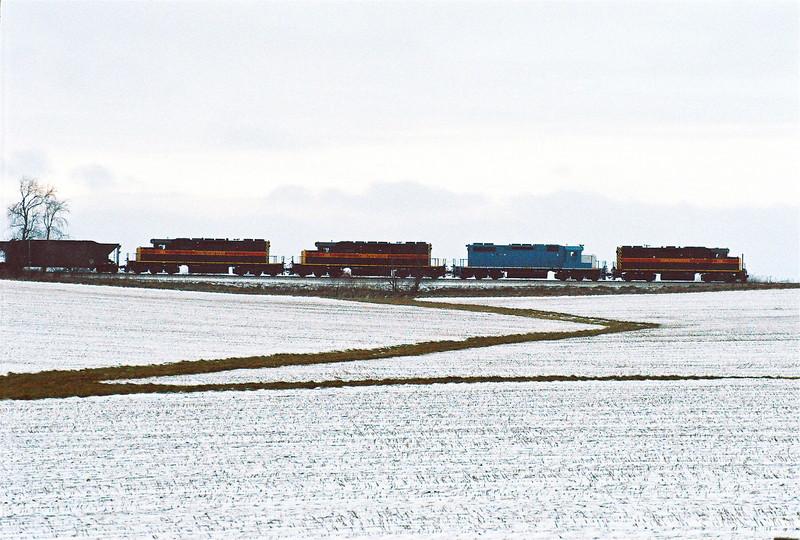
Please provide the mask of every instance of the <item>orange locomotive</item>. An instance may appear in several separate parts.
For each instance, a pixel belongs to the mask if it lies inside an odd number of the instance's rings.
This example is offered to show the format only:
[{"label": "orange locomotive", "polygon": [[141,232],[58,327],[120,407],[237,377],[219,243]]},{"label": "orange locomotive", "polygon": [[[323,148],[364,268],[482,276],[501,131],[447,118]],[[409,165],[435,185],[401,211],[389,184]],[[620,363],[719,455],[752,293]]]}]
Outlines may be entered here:
[{"label": "orange locomotive", "polygon": [[127,263],[126,268],[128,272],[142,273],[148,271],[153,274],[163,272],[170,274],[177,273],[181,266],[186,266],[189,273],[229,273],[231,268],[238,275],[251,274],[257,276],[264,274],[273,276],[284,272],[283,263],[269,261],[269,242],[263,239],[230,240],[226,239],[194,238],[178,238],[174,239],[151,239],[152,247],[137,247],[136,259]]},{"label": "orange locomotive", "polygon": [[348,273],[354,276],[372,276],[423,277],[436,278],[444,276],[446,270],[444,265],[438,265],[438,261],[431,259],[431,245],[424,242],[379,242],[341,241],[339,242],[315,242],[316,250],[306,250],[302,252],[300,263],[294,263],[290,272],[303,277],[311,275],[337,277]]},{"label": "orange locomotive", "polygon": [[697,273],[705,281],[743,282],[747,280],[747,273],[744,267],[742,258],[729,256],[729,248],[680,247],[622,246],[617,248],[616,266],[611,273],[614,278],[621,278],[626,281],[638,280],[653,281],[659,273],[661,280],[679,280],[694,281]]}]

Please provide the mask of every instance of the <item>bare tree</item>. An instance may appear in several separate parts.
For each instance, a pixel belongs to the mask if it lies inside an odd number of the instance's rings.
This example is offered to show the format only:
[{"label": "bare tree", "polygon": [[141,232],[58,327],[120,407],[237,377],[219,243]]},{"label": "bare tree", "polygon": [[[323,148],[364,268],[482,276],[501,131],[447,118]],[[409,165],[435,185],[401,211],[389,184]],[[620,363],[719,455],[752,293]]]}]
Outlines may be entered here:
[{"label": "bare tree", "polygon": [[41,217],[42,231],[46,240],[64,238],[67,222],[65,215],[70,209],[67,201],[57,198],[55,188],[50,188],[45,195]]},{"label": "bare tree", "polygon": [[20,182],[20,200],[8,207],[7,212],[11,222],[11,226],[14,231],[13,235],[15,239],[24,240],[35,238],[39,234],[38,225],[41,208],[44,203],[41,186],[38,180],[33,178],[23,177]]},{"label": "bare tree", "polygon": [[64,215],[70,210],[67,202],[58,198],[54,187],[40,183],[38,179],[23,177],[20,181],[20,200],[8,207],[7,211],[15,239],[26,240],[41,238],[49,239],[53,237],[63,237],[67,221]]}]

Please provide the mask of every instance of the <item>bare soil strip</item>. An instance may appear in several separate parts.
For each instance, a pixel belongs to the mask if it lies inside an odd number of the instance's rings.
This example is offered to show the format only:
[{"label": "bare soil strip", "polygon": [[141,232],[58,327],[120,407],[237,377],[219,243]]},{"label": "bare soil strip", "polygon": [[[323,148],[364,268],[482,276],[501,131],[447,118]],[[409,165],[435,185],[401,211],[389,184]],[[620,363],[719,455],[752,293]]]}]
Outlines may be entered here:
[{"label": "bare soil strip", "polygon": [[558,375],[527,377],[467,377],[421,378],[344,381],[339,380],[321,381],[188,385],[116,383],[112,381],[178,375],[187,375],[235,370],[358,361],[425,355],[432,353],[523,342],[566,339],[656,328],[657,324],[614,320],[535,310],[435,302],[420,302],[412,299],[397,298],[393,299],[363,299],[358,301],[409,306],[432,309],[462,310],[575,322],[593,325],[593,328],[569,332],[536,332],[495,336],[481,336],[458,340],[434,341],[378,348],[296,354],[278,354],[214,360],[183,361],[174,363],[139,366],[121,366],[75,370],[56,370],[0,376],[0,399],[24,400],[148,393],[166,393],[243,390],[325,388],[414,384],[418,385],[452,383],[583,381],[596,380],[677,380],[728,379],[737,377],[695,376],[653,376],[643,375],[596,377],[562,376]]},{"label": "bare soil strip", "polygon": [[401,378],[379,379],[278,382],[263,382],[196,385],[122,384],[107,385],[117,389],[113,394],[150,393],[177,393],[220,391],[284,390],[295,389],[303,389],[413,385],[454,384],[548,382],[622,381],[687,381],[737,379],[790,379],[794,377],[764,376],[755,377],[733,376],[652,375],[581,376],[569,375],[544,375],[536,376],[503,377],[499,376]]}]

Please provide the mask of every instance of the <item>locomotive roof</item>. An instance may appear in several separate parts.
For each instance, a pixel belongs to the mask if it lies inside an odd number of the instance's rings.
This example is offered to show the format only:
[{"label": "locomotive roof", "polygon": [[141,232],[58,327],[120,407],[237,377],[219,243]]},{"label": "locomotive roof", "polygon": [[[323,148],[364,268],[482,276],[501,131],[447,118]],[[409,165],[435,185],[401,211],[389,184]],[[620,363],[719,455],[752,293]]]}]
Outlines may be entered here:
[{"label": "locomotive roof", "polygon": [[239,239],[217,238],[198,238],[178,237],[180,238],[164,239],[151,239],[150,242],[153,243],[167,243],[175,241],[194,241],[217,242],[263,242],[267,240],[263,239]]},{"label": "locomotive roof", "polygon": [[714,250],[725,249],[729,248],[722,248],[716,247],[712,248],[704,246],[661,246],[639,245],[626,245],[619,247],[626,248],[635,248],[658,249],[710,249]]},{"label": "locomotive roof", "polygon": [[359,244],[372,245],[376,244],[383,245],[394,245],[417,244],[427,244],[426,242],[412,241],[388,242],[390,241],[357,241],[346,240],[342,241],[322,241],[314,243],[317,245],[325,245],[348,244]]},{"label": "locomotive roof", "polygon": [[484,246],[507,247],[525,247],[548,246],[555,246],[574,249],[583,248],[584,246],[583,244],[575,245],[559,244],[527,243],[514,243],[506,244],[484,243],[478,242],[476,243],[467,244],[467,247],[476,246]]}]

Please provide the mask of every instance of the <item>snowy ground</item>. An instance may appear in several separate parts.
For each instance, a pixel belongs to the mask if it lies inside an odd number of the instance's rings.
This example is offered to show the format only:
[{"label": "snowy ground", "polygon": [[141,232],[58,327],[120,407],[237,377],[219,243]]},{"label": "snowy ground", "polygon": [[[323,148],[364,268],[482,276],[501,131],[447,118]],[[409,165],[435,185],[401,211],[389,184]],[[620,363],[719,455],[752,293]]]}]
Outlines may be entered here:
[{"label": "snowy ground", "polygon": [[299,366],[135,380],[134,382],[160,382],[174,384],[196,384],[259,381],[265,382],[278,381],[379,379],[415,376],[434,377],[494,375],[506,376],[555,375],[605,376],[610,375],[675,375],[800,376],[800,290],[780,290],[652,295],[521,298],[448,298],[439,301],[547,310],[590,316],[660,323],[661,328],[630,333],[555,341],[542,341],[405,358],[321,365]]},{"label": "snowy ground", "polygon": [[[746,380],[477,384],[123,396],[0,403],[0,538],[255,537],[618,538],[747,538],[800,537],[800,380]],[[570,298],[480,299],[484,302],[662,323],[664,328],[594,338],[504,346],[400,360],[218,374],[222,377],[344,378],[482,373],[637,374],[798,375],[799,291],[752,292]],[[313,300],[234,297],[229,305],[222,297],[165,291],[130,291],[143,317],[122,310],[143,329],[155,317],[160,323],[148,340],[177,327],[182,338],[192,336],[183,319],[202,313],[196,320],[242,327],[242,335],[261,335],[268,326],[255,314],[292,313],[294,323],[264,345],[314,344],[306,327],[310,316],[347,347],[379,340],[489,331],[502,317],[490,315],[475,328],[473,318],[454,328],[434,310],[415,310],[410,318],[428,316],[421,328],[396,323],[397,312],[361,312],[362,306]],[[108,305],[84,325],[86,343],[84,355],[75,354],[74,338],[56,340],[49,356],[23,362],[32,370],[49,368],[53,358],[73,358],[76,364],[107,365],[106,349],[87,339],[106,327],[125,349],[140,346],[120,332],[118,305],[127,288],[100,295],[98,286],[68,290],[73,299],[57,312],[41,314],[41,327],[56,332],[91,305]],[[211,340],[197,344],[237,350],[239,340],[216,344]],[[3,313],[2,337],[15,328],[9,314]],[[65,291],[52,284],[44,296],[59,299]],[[538,322],[518,319],[525,329]],[[504,320],[495,331],[508,331]]]},{"label": "snowy ground", "polygon": [[153,395],[0,403],[0,485],[0,537],[153,537],[254,538],[384,536],[459,538],[768,538],[798,534],[800,505],[797,382],[708,381],[704,382],[609,382],[458,385],[176,395]]},{"label": "snowy ground", "polygon": [[469,336],[580,329],[588,326],[571,323],[487,314],[380,305],[304,297],[210,293],[0,280],[0,374],[129,364],[155,364],[185,360],[212,359],[286,352],[313,352],[373,347],[445,339],[461,339]]}]

